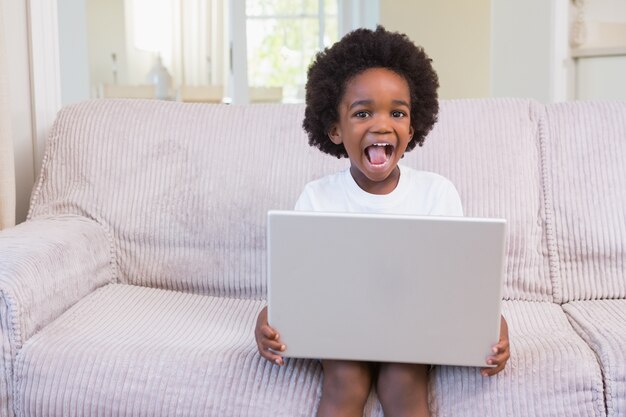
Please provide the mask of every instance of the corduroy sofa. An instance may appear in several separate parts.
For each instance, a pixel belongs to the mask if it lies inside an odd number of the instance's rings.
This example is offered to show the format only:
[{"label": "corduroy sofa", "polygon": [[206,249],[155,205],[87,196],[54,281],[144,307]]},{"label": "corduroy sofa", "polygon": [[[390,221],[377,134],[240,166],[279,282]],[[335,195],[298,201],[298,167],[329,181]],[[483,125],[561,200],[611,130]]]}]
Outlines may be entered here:
[{"label": "corduroy sofa", "polygon": [[[253,335],[256,314],[263,307],[266,288],[266,210],[291,208],[306,182],[347,166],[347,160],[338,160],[309,147],[301,126],[303,105],[228,106],[133,100],[95,100],[62,109],[49,137],[41,174],[34,188],[28,221],[0,233],[0,416],[314,416],[323,376],[317,361],[289,359],[285,367],[274,366],[259,357]],[[430,406],[435,416],[626,416],[626,102],[580,102],[544,105],[528,99],[443,100],[439,120],[423,147],[410,151],[401,163],[442,174],[457,184],[467,215],[508,218],[508,254],[503,309],[510,328],[511,358],[504,372],[486,379],[474,368],[436,366],[431,375]],[[366,416],[383,415],[374,393],[366,408]]]}]

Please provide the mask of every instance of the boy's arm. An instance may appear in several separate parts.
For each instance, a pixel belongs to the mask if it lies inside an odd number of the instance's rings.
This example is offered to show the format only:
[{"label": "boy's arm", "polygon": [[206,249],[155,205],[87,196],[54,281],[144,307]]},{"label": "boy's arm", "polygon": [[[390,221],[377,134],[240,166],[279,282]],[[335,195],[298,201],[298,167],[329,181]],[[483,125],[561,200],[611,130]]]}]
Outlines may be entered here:
[{"label": "boy's arm", "polygon": [[[280,339],[279,333],[268,324],[268,318],[267,305],[259,312],[255,329],[255,337],[258,350],[261,356],[271,362],[280,365],[284,365],[284,360],[282,356],[276,353],[285,351],[286,347]],[[294,209],[296,211],[314,211],[308,183],[296,202]]]},{"label": "boy's arm", "polygon": [[280,340],[280,336],[276,330],[269,326],[267,316],[267,307],[264,307],[259,313],[257,320],[255,331],[255,337],[259,353],[267,360],[279,365],[283,365],[284,361],[283,357],[275,352],[282,352],[287,348]]},{"label": "boy's arm", "polygon": [[500,341],[492,348],[493,355],[487,358],[487,364],[496,366],[492,368],[482,368],[480,373],[484,376],[491,376],[495,375],[503,370],[510,356],[510,348],[507,322],[503,316],[501,316]]}]

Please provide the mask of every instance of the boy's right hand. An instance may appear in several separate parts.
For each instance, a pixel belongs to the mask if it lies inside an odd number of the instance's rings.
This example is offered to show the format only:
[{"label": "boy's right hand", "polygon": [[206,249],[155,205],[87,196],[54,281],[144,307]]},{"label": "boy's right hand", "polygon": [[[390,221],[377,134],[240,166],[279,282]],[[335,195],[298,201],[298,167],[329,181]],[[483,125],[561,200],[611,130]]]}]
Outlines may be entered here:
[{"label": "boy's right hand", "polygon": [[260,312],[258,316],[255,331],[255,336],[259,353],[266,359],[278,365],[283,365],[284,363],[283,357],[275,353],[285,351],[286,347],[280,340],[280,336],[276,330],[269,326],[267,316],[267,307],[264,307]]}]

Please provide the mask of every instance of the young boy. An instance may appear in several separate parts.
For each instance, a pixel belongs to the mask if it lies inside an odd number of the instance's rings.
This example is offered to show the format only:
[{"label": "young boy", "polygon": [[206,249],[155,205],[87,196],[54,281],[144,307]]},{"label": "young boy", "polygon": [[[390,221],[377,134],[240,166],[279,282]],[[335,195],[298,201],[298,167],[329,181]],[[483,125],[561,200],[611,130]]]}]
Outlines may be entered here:
[{"label": "young boy", "polygon": [[[436,120],[438,111],[437,89],[438,81],[429,58],[404,35],[389,32],[379,26],[375,31],[360,29],[350,33],[330,48],[318,54],[308,71],[305,118],[303,124],[311,145],[330,155],[350,158],[350,168],[307,184],[296,204],[296,210],[343,212],[369,212],[402,214],[459,216],[463,214],[459,195],[450,181],[434,173],[419,171],[397,165],[404,154],[423,142]],[[371,388],[375,386],[386,417],[403,416],[429,416],[428,399],[428,364],[368,363],[353,361],[322,360],[324,378],[317,416],[361,416]],[[265,358],[280,365],[284,363],[279,353],[286,349],[277,331],[268,325],[267,310],[263,308],[258,318],[255,334],[260,354]],[[483,376],[495,375],[503,369],[509,357],[508,327],[502,317],[500,341],[493,347],[493,354],[485,362],[496,367],[481,369]],[[372,337],[377,337],[376,329],[372,329]]]}]

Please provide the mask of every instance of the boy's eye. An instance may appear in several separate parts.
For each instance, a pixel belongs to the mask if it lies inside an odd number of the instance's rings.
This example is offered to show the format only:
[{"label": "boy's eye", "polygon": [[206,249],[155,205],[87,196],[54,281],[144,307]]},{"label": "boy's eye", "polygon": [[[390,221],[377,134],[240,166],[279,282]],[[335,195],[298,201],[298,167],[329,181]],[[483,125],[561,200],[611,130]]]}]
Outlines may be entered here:
[{"label": "boy's eye", "polygon": [[353,114],[355,115],[352,116],[359,118],[365,118],[369,115],[367,111],[359,111]]},{"label": "boy's eye", "polygon": [[397,118],[399,118],[406,117],[406,113],[402,111],[393,111],[392,113],[392,117]]}]

